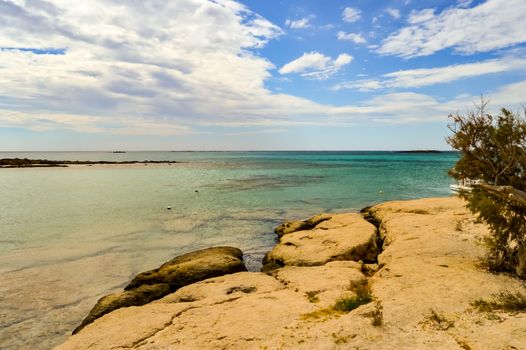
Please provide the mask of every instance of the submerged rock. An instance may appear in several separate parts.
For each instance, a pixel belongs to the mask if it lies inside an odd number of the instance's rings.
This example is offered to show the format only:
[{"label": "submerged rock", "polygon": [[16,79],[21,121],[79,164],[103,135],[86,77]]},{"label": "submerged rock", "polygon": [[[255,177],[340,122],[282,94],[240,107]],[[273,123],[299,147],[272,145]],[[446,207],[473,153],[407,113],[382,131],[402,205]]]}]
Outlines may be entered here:
[{"label": "submerged rock", "polygon": [[232,247],[214,247],[188,253],[174,258],[156,269],[140,273],[125,287],[125,291],[108,295],[100,299],[80,325],[73,331],[73,335],[98,318],[117,309],[132,306],[140,306],[161,298],[187,285],[210,278],[238,272],[247,271],[243,259],[243,254],[240,249]]},{"label": "submerged rock", "polygon": [[288,221],[280,225],[276,228],[274,232],[280,237],[281,237],[287,234],[302,230],[310,230],[316,227],[318,224],[331,218],[331,215],[323,213],[312,217],[306,220],[292,221]]}]

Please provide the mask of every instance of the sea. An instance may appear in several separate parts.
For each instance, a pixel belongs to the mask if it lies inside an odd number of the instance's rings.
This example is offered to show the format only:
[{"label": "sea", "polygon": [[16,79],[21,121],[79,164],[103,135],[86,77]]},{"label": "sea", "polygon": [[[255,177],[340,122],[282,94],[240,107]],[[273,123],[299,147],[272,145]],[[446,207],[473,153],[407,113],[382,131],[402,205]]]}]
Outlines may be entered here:
[{"label": "sea", "polygon": [[0,349],[49,349],[61,343],[82,320],[100,297],[120,290],[137,273],[154,268],[177,255],[206,247],[226,245],[242,248],[248,269],[256,271],[260,269],[263,256],[277,241],[272,229],[285,220],[305,218],[323,212],[349,212],[384,201],[450,196],[449,185],[454,182],[446,173],[459,158],[455,152],[425,153],[409,153],[378,151],[316,152],[157,152],[0,152],[0,158],[22,158],[60,160],[125,161],[136,160],[179,161],[174,164],[72,166],[63,168],[40,168],[0,169]]}]

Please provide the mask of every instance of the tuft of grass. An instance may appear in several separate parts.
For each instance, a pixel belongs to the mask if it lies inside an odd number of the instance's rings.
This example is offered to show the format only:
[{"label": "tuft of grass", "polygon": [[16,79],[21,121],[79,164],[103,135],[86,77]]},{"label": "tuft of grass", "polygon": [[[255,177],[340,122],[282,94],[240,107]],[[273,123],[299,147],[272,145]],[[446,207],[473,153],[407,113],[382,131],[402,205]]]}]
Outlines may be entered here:
[{"label": "tuft of grass", "polygon": [[[326,319],[342,313],[347,313],[363,305],[373,301],[373,296],[366,280],[362,280],[358,282],[351,282],[349,290],[355,291],[356,295],[351,297],[343,297],[337,300],[333,306],[328,308],[320,309],[310,313],[304,314],[300,318],[304,320],[324,318]],[[308,299],[309,297],[309,293],[307,293]]]},{"label": "tuft of grass", "polygon": [[309,291],[305,293],[309,302],[314,303],[318,303],[319,301],[319,297],[317,295],[321,292],[319,291]]},{"label": "tuft of grass", "polygon": [[487,300],[479,299],[471,303],[471,305],[481,312],[504,311],[512,313],[526,312],[526,295],[519,292],[514,293],[509,291],[505,291],[498,294],[492,296],[492,300]]},{"label": "tuft of grass", "polygon": [[380,303],[378,301],[374,310],[371,314],[371,323],[374,327],[378,327],[382,326],[383,322],[383,313],[382,311],[383,309]]},{"label": "tuft of grass", "polygon": [[368,303],[372,301],[373,299],[370,288],[368,285],[367,280],[361,280],[357,282],[351,282],[350,289],[356,293],[356,295],[351,297],[341,298],[337,300],[333,307],[335,310],[347,313],[355,309],[360,306]]},{"label": "tuft of grass", "polygon": [[303,314],[300,317],[301,320],[306,320],[321,319],[325,320],[330,318],[338,314],[333,308],[322,308],[324,309],[319,309],[315,311],[309,313]]},{"label": "tuft of grass", "polygon": [[472,350],[471,346],[464,340],[463,339],[455,338],[454,339],[461,348],[465,350]]},{"label": "tuft of grass", "polygon": [[346,313],[347,313],[357,308],[362,305],[366,304],[372,301],[372,299],[370,296],[362,297],[356,296],[352,296],[354,297],[342,298],[338,300],[337,300],[333,307],[336,311],[340,311]]},{"label": "tuft of grass", "polygon": [[334,343],[338,345],[344,344],[348,342],[349,338],[353,338],[353,336],[341,336],[335,333],[332,333],[331,335],[333,338],[334,339]]},{"label": "tuft of grass", "polygon": [[436,311],[432,309],[431,308],[430,313],[427,317],[426,316],[427,321],[433,325],[435,329],[442,330],[446,330],[452,327],[454,327],[454,322],[450,320],[449,320],[443,315]]}]

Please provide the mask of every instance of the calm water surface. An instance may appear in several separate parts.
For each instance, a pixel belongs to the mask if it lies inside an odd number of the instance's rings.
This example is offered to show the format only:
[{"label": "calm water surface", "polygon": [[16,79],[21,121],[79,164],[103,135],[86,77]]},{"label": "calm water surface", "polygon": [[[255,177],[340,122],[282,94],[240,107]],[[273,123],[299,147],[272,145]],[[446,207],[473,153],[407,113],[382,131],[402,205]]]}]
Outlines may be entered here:
[{"label": "calm water surface", "polygon": [[47,349],[63,341],[68,332],[76,326],[100,296],[119,290],[135,273],[155,267],[174,256],[193,250],[215,245],[233,245],[243,249],[249,269],[258,270],[263,254],[276,242],[272,230],[284,219],[301,218],[324,211],[349,211],[386,200],[408,199],[449,195],[447,171],[457,159],[457,154],[447,152],[436,154],[403,154],[392,152],[134,152],[120,153],[100,152],[0,153],[0,158],[15,157],[63,160],[176,160],[182,163],[169,165],[103,166],[58,168],[0,169],[0,349],[35,348]]}]

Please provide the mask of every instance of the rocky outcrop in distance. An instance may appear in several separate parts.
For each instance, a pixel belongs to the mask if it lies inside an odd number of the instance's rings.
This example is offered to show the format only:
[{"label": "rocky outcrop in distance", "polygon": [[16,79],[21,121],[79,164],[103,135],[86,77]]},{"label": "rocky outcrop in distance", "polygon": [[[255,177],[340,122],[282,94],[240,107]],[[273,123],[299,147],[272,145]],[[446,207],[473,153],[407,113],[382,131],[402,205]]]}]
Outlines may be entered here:
[{"label": "rocky outcrop in distance", "polygon": [[121,164],[168,164],[181,163],[177,161],[156,161],[152,160],[136,161],[91,161],[69,160],[55,160],[39,159],[17,158],[4,158],[0,160],[0,168],[19,168],[42,167],[66,167],[69,165],[98,165]]},{"label": "rocky outcrop in distance", "polygon": [[[497,295],[526,295],[524,282],[511,276],[491,274],[482,268],[479,263],[484,250],[478,242],[488,233],[487,227],[477,221],[467,210],[463,201],[455,197],[383,203],[369,208],[361,214],[336,214],[311,228],[285,234],[266,260],[278,261],[266,272],[240,272],[207,279],[187,285],[159,299],[142,306],[123,307],[101,316],[57,348],[60,349],[298,349],[523,349],[526,342],[526,314],[520,309],[499,309]],[[163,282],[155,278],[152,283]]]}]

